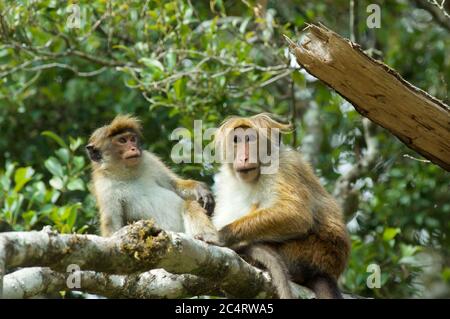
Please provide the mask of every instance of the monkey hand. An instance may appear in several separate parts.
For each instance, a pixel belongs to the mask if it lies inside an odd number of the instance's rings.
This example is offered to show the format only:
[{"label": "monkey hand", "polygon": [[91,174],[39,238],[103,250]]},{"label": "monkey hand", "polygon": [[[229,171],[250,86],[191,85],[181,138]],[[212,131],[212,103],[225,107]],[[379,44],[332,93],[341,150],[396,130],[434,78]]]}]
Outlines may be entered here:
[{"label": "monkey hand", "polygon": [[198,182],[194,190],[194,192],[195,200],[205,209],[208,216],[211,216],[214,210],[215,203],[214,198],[211,192],[207,186],[203,183]]},{"label": "monkey hand", "polygon": [[218,234],[219,240],[223,245],[227,247],[231,247],[235,244],[239,242],[239,240],[236,240],[236,239],[231,231],[231,229],[230,225],[228,225],[219,230]]},{"label": "monkey hand", "polygon": [[219,237],[216,233],[203,233],[195,236],[194,237],[194,238],[205,242],[212,245],[219,246],[224,246]]}]

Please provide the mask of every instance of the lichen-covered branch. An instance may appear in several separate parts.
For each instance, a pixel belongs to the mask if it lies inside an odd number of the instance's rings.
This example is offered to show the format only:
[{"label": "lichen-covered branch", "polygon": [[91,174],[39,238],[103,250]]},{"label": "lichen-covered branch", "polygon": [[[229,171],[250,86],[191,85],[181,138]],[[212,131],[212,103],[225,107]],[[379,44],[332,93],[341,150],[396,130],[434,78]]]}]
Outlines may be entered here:
[{"label": "lichen-covered branch", "polygon": [[[52,278],[58,278],[57,273],[66,273],[69,265],[77,265],[90,282],[123,277],[103,277],[110,275],[132,275],[135,277],[127,277],[130,282],[142,280],[136,273],[142,273],[161,268],[173,274],[188,274],[196,276],[172,279],[177,282],[185,282],[189,279],[206,280],[211,284],[203,286],[207,290],[220,290],[231,296],[245,298],[270,298],[275,296],[269,275],[247,263],[232,250],[207,244],[183,234],[163,231],[155,226],[152,221],[139,221],[120,230],[111,237],[106,238],[93,235],[59,234],[47,230],[28,232],[12,232],[0,234],[0,267],[3,271],[0,278],[1,284],[6,270],[18,267],[47,267],[53,270]],[[301,297],[310,297],[311,293],[305,288],[298,288]],[[152,291],[146,291],[143,296],[153,296]],[[137,295],[138,291],[130,291],[128,295]],[[123,294],[119,285],[117,295]],[[8,282],[14,278],[8,273]],[[178,293],[189,293],[188,289]],[[191,289],[191,293],[199,293]],[[52,287],[59,286],[57,282]]]},{"label": "lichen-covered branch", "polygon": [[110,298],[143,298],[147,299],[178,298],[184,298],[201,295],[222,295],[218,284],[200,277],[194,275],[186,274],[178,275],[169,273],[162,269],[156,269],[142,273],[126,275],[116,275],[91,271],[76,271],[70,274],[54,271],[49,268],[43,267],[31,267],[21,269],[5,276],[3,298],[23,299],[55,292],[68,290],[68,285],[67,281],[73,278],[80,278],[80,285],[77,287],[73,287],[73,290],[99,295]]}]

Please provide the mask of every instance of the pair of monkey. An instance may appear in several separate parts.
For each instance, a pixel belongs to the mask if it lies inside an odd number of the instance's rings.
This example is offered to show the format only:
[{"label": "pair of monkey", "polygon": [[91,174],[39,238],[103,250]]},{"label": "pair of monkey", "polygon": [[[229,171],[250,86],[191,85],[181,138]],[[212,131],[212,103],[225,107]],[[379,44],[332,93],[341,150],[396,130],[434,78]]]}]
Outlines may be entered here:
[{"label": "pair of monkey", "polygon": [[268,114],[264,113],[249,117],[232,117],[221,124],[214,141],[223,148],[230,139],[234,149],[232,161],[222,164],[219,172],[216,176],[216,200],[214,212],[214,198],[204,183],[192,180],[185,180],[176,175],[153,154],[141,148],[141,125],[138,119],[128,115],[119,115],[108,125],[98,128],[92,135],[86,148],[92,163],[93,190],[99,209],[102,235],[109,236],[127,223],[143,219],[153,218],[162,229],[186,233],[209,243],[230,247],[265,267],[271,275],[273,283],[280,298],[294,298],[288,280],[310,287],[318,298],[343,298],[337,286],[337,279],[345,268],[350,253],[350,243],[340,208],[333,197],[324,189],[308,164],[302,158],[301,153],[278,143],[278,170],[271,174],[260,174],[265,165],[258,157],[256,161],[250,159],[250,143],[260,143],[263,138],[269,143],[275,143],[270,135],[259,135],[253,138],[239,136],[235,133],[238,129],[271,130],[276,129],[283,133],[290,132],[290,125],[277,122]]}]

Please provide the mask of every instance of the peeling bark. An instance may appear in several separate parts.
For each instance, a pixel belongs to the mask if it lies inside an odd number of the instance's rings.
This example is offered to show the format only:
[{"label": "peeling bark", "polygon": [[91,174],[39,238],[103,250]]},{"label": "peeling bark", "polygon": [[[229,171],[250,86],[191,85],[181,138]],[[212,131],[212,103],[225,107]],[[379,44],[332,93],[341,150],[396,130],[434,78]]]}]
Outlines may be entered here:
[{"label": "peeling bark", "polygon": [[371,58],[364,53],[357,44],[350,42],[322,25],[310,25],[305,30],[300,45],[296,44],[287,38],[299,64],[303,66],[308,72],[321,80],[336,91],[352,104],[361,115],[386,128],[406,145],[446,170],[450,172],[450,107],[442,102],[404,80],[399,74],[384,64]]}]

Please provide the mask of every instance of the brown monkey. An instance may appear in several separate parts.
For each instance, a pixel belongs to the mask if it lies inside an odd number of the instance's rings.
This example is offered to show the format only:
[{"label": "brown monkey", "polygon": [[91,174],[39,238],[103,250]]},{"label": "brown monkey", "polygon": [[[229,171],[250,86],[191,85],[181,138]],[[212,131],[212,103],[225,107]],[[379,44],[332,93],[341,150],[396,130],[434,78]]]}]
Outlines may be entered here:
[{"label": "brown monkey", "polygon": [[208,189],[203,183],[192,180],[184,180],[180,178],[169,169],[152,153],[142,150],[140,145],[141,133],[141,126],[139,120],[128,115],[119,115],[108,125],[98,128],[92,135],[86,148],[92,163],[93,192],[96,198],[99,208],[101,224],[101,232],[103,236],[109,236],[120,228],[133,221],[152,218],[163,229],[178,232],[184,232],[193,236],[200,235],[207,240],[217,240],[217,232],[206,214],[205,208],[211,210],[214,203],[213,198]]},{"label": "brown monkey", "polygon": [[[303,160],[300,153],[278,142],[279,136],[276,131],[287,133],[291,126],[274,121],[268,114],[260,114],[248,118],[233,117],[224,122],[216,134],[216,145],[223,155],[233,150],[232,162],[222,164],[220,171],[216,176],[216,206],[213,217],[213,222],[218,229],[221,243],[227,246],[262,244],[269,246],[276,252],[286,266],[291,279],[295,282],[310,287],[316,294],[318,298],[343,298],[337,286],[338,278],[345,268],[350,253],[350,243],[340,208],[333,197],[326,192],[308,164]],[[261,159],[261,153],[252,156],[251,148],[260,151],[263,143],[270,145],[269,157],[276,153],[270,165],[275,164],[276,170],[269,173],[262,172],[268,167],[268,161]],[[237,134],[238,129],[248,129],[242,134]]]}]

